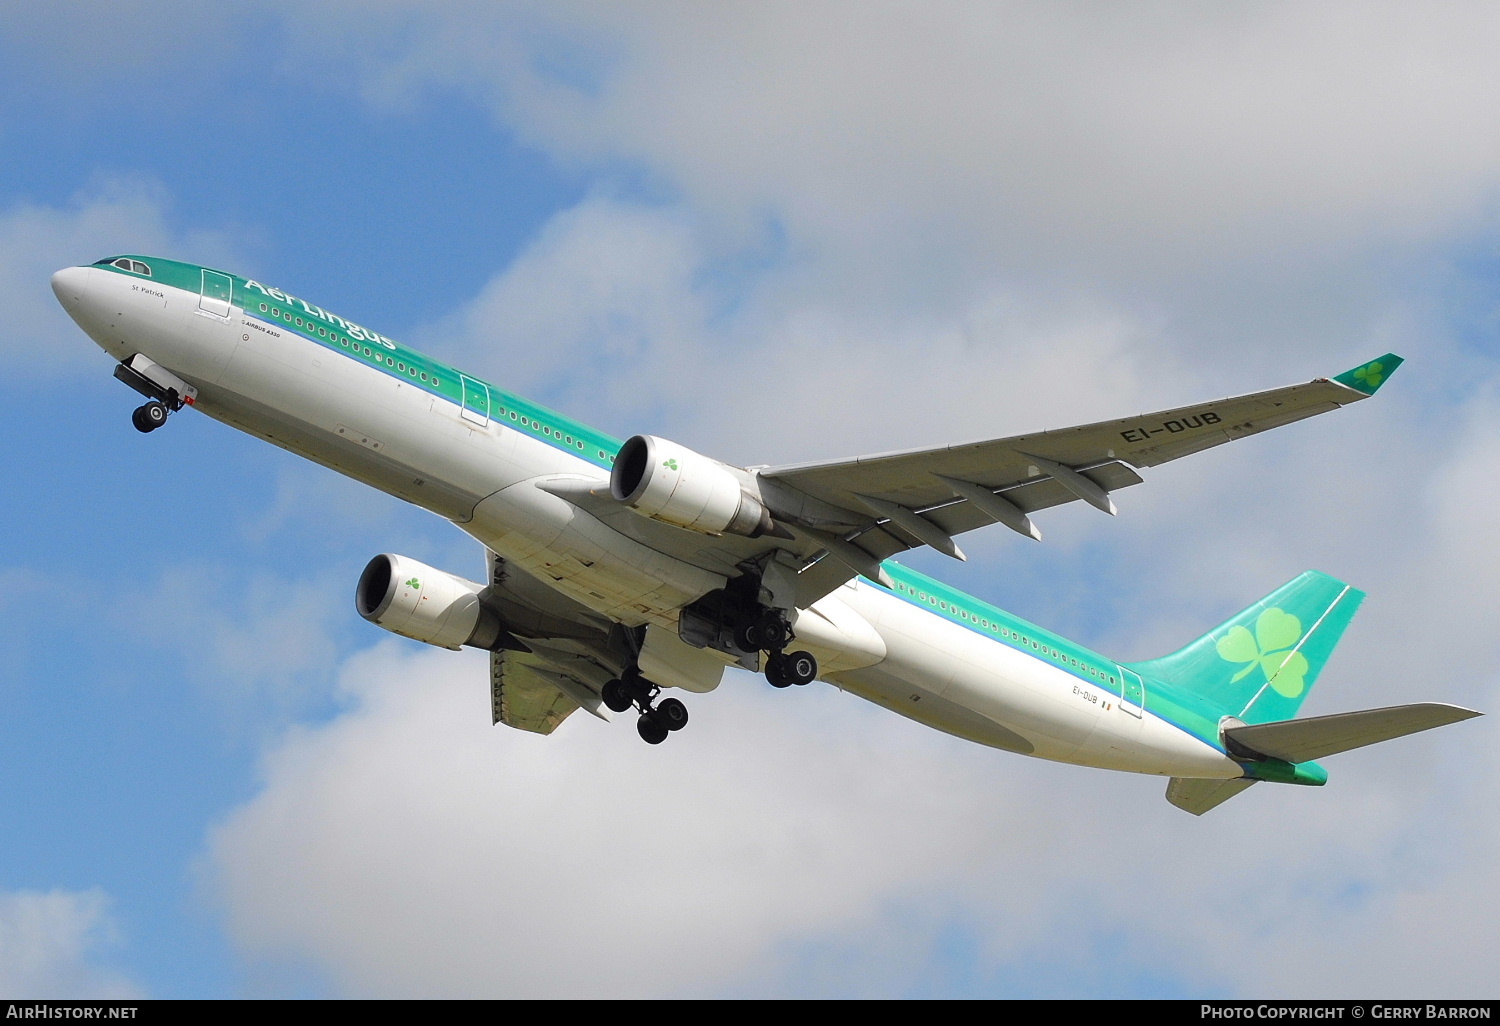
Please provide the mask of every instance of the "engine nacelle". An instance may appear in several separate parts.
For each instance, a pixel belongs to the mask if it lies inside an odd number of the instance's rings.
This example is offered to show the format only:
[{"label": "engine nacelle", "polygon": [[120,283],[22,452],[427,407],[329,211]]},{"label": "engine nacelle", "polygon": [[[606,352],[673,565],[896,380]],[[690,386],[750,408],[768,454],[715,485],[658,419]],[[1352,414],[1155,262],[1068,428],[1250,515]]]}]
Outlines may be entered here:
[{"label": "engine nacelle", "polygon": [[612,468],[610,485],[612,497],[644,516],[707,534],[731,533],[756,538],[772,529],[772,518],[759,499],[746,493],[739,479],[727,466],[666,439],[638,434],[623,443]]},{"label": "engine nacelle", "polygon": [[386,630],[436,646],[456,650],[466,645],[492,650],[505,631],[498,615],[479,601],[483,586],[397,554],[381,554],[372,559],[361,574],[356,593],[356,609],[362,617]]}]

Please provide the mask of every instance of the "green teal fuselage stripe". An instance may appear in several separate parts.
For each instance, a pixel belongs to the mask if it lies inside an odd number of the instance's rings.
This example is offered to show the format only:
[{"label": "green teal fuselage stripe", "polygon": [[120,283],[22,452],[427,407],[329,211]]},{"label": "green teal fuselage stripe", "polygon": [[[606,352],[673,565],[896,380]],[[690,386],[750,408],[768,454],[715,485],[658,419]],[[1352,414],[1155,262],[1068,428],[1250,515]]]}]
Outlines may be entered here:
[{"label": "green teal fuselage stripe", "polygon": [[[481,413],[476,404],[464,402],[460,391],[464,377],[487,387],[489,395],[489,418],[496,421],[507,420],[512,429],[525,432],[544,443],[607,470],[612,464],[620,442],[525,399],[503,391],[488,382],[460,372],[404,347],[395,351],[401,358],[382,348],[367,359],[360,359],[332,339],[317,336],[284,320],[271,320],[246,310],[245,315],[251,319],[286,330],[346,358],[377,369],[395,378],[455,404]],[[400,369],[403,364],[417,369],[419,375],[414,378]],[[459,391],[443,388],[449,380],[459,384]],[[433,385],[431,378],[437,378],[440,384]],[[357,348],[363,353],[365,346],[361,343]],[[425,372],[429,380],[420,378]]]},{"label": "green teal fuselage stripe", "polygon": [[[1058,667],[1086,683],[1110,693],[1115,701],[1126,702],[1119,678],[1120,668],[1133,669],[1129,664],[1122,664],[892,560],[882,564],[897,587],[895,591],[880,587],[898,598],[996,642]],[[1225,751],[1219,739],[1220,712],[1199,698],[1159,678],[1142,675],[1145,682],[1145,711],[1221,752]]]},{"label": "green teal fuselage stripe", "polygon": [[[484,413],[477,403],[466,401],[465,378],[488,389],[488,417],[601,468],[610,468],[621,441],[443,363],[294,296],[233,274],[218,271],[233,280],[232,306],[251,320],[285,331],[472,411]],[[1137,705],[1124,697],[1120,668],[1134,670],[901,564],[886,560],[883,564],[897,588],[881,590],[1003,645],[1060,668],[1120,702]],[[1224,753],[1219,736],[1219,711],[1191,693],[1157,677],[1144,674],[1145,712]],[[203,267],[126,253],[152,266],[151,280],[201,295]],[[146,277],[102,262],[93,266],[137,279]]]},{"label": "green teal fuselage stripe", "polygon": [[[485,413],[476,402],[466,402],[464,378],[487,388],[489,417],[596,466],[609,469],[622,441],[443,363],[297,297],[227,272],[216,272],[233,280],[231,305],[251,319],[290,332],[363,365],[376,367],[386,374],[467,409]],[[123,254],[148,264],[153,274],[141,275],[101,262],[92,266],[138,280],[150,280],[197,295],[201,294],[203,267],[157,258]]]}]

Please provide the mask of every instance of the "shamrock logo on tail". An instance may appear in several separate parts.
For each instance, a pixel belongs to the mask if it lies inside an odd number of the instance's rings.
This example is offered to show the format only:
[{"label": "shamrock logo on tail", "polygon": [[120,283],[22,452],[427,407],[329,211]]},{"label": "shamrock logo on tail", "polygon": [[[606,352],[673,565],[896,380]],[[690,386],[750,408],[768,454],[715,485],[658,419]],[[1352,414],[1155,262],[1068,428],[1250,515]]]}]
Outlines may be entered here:
[{"label": "shamrock logo on tail", "polygon": [[1361,382],[1372,391],[1378,387],[1384,378],[1384,366],[1379,360],[1356,369],[1353,373],[1354,378]]},{"label": "shamrock logo on tail", "polygon": [[1242,626],[1234,626],[1216,645],[1219,655],[1228,662],[1247,664],[1230,679],[1238,682],[1259,666],[1275,691],[1285,697],[1294,698],[1302,694],[1305,688],[1304,678],[1310,666],[1301,652],[1291,651],[1302,637],[1301,622],[1297,617],[1278,608],[1263,611],[1256,620],[1254,633]]}]

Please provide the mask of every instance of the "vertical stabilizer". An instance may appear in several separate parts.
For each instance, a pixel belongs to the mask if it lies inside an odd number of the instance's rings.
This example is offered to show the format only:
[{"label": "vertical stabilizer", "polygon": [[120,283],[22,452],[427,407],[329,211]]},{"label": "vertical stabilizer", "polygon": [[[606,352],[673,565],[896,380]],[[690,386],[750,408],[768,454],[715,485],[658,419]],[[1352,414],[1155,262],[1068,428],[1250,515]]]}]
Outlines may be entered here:
[{"label": "vertical stabilizer", "polygon": [[1207,634],[1169,656],[1131,665],[1141,673],[1173,682],[1212,702],[1223,714],[1253,724],[1293,718],[1362,601],[1364,593],[1318,571],[1307,571]]}]

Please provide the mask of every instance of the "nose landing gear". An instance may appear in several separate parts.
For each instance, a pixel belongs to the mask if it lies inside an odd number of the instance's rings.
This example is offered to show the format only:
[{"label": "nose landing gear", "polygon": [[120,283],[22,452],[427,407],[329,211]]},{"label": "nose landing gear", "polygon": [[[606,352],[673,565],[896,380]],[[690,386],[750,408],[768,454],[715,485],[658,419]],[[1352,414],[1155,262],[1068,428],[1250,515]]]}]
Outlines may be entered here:
[{"label": "nose landing gear", "polygon": [[137,430],[143,433],[148,433],[166,424],[169,412],[165,403],[157,400],[152,400],[137,408],[132,415],[132,423]]},{"label": "nose landing gear", "polygon": [[649,744],[657,745],[663,742],[669,734],[685,727],[690,717],[685,705],[675,698],[656,699],[662,689],[633,670],[620,677],[605,684],[600,694],[605,704],[612,712],[622,713],[634,706],[641,711],[636,725],[640,737]]},{"label": "nose landing gear", "polygon": [[196,401],[197,389],[139,353],[116,366],[113,376],[147,398],[147,402],[132,413],[132,423],[139,432],[148,433],[164,426],[170,414]]}]

